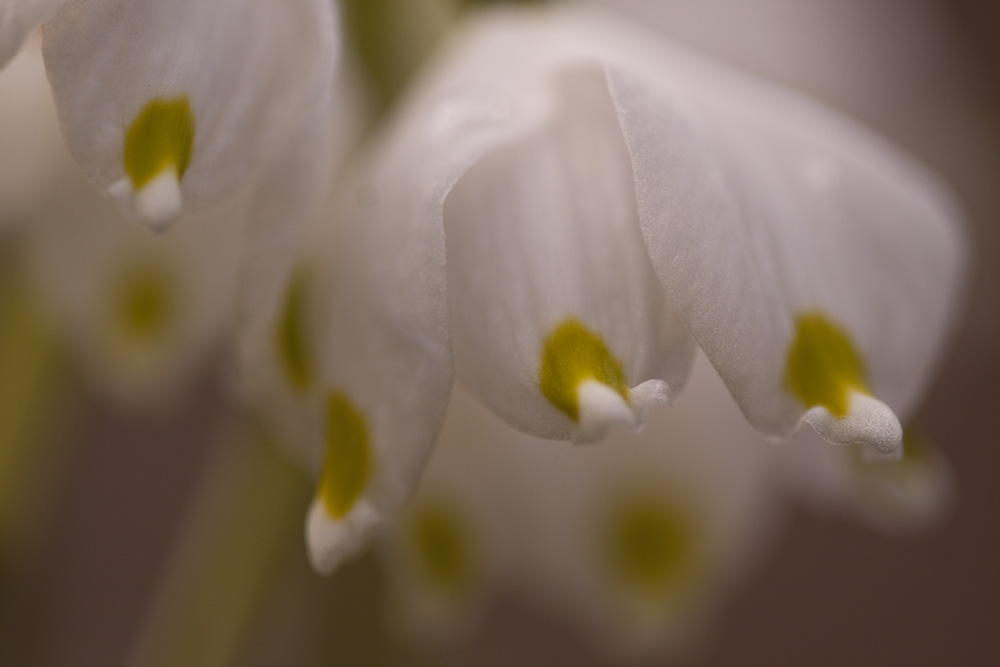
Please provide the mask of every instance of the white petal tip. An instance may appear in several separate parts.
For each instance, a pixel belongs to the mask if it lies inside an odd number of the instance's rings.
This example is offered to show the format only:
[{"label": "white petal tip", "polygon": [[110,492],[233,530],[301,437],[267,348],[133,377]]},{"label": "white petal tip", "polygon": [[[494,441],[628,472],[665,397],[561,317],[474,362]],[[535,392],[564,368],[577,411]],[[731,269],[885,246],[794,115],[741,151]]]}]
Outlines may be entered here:
[{"label": "white petal tip", "polygon": [[595,442],[603,439],[610,427],[617,424],[633,430],[637,429],[641,423],[630,405],[620,393],[608,385],[592,380],[583,380],[577,389],[577,398],[579,410],[579,431],[574,439],[579,444]]},{"label": "white petal tip", "polygon": [[330,574],[344,562],[356,556],[364,550],[380,521],[378,512],[369,504],[362,501],[343,518],[337,519],[330,516],[319,499],[314,499],[307,516],[306,525],[306,537],[308,558],[313,568],[319,574]]},{"label": "white petal tip", "polygon": [[661,380],[648,380],[631,389],[630,394],[630,402],[634,412],[641,426],[645,421],[650,412],[656,405],[673,404],[674,397],[668,384]]},{"label": "white petal tip", "polygon": [[141,188],[134,190],[131,180],[127,177],[121,179],[110,186],[108,192],[128,214],[136,216],[149,226],[154,233],[161,233],[167,229],[172,221],[180,215],[184,203],[176,171],[172,168],[166,168]]},{"label": "white petal tip", "polygon": [[805,420],[815,429],[818,434],[831,443],[843,445],[863,444],[865,450],[864,455],[867,460],[895,460],[901,458],[903,451],[902,447],[903,429],[897,417],[889,407],[873,397],[857,392],[852,392],[847,416],[836,417],[823,407],[812,408],[806,415]]}]

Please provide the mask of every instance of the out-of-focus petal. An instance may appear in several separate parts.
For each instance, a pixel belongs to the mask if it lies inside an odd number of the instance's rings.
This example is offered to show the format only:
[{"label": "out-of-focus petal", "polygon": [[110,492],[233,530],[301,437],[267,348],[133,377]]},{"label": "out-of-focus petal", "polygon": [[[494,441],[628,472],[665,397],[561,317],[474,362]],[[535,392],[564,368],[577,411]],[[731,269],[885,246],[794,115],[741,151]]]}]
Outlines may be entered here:
[{"label": "out-of-focus petal", "polygon": [[26,48],[0,72],[0,146],[0,153],[4,158],[0,163],[0,226],[26,220],[31,217],[33,207],[39,203],[51,185],[51,172],[55,163],[64,151],[41,53],[41,38],[30,40]]},{"label": "out-of-focus petal", "polygon": [[[351,501],[338,508],[324,500],[324,476],[307,522],[307,538],[314,568],[325,573],[366,545],[376,526],[393,515],[412,493],[438,434],[451,387],[452,359],[448,326],[443,208],[446,197],[460,176],[492,148],[524,132],[537,116],[511,117],[496,89],[487,85],[450,86],[446,84],[420,88],[409,112],[400,114],[354,163],[334,197],[337,208],[327,226],[332,237],[321,244],[332,251],[320,265],[317,323],[320,339],[317,386],[321,401],[337,400],[353,435],[362,434],[367,472]],[[327,418],[323,466],[340,456],[336,450],[346,429],[331,428]]]},{"label": "out-of-focus petal", "polygon": [[510,442],[492,439],[490,431],[499,428],[508,436],[511,432],[460,386],[455,387],[437,446],[420,483],[419,491],[392,523],[377,551],[386,568],[388,588],[387,616],[400,632],[421,642],[454,641],[475,631],[494,595],[515,581],[518,573],[517,553],[522,549],[524,511],[520,512],[516,483],[521,478]]},{"label": "out-of-focus petal", "polygon": [[269,425],[277,439],[293,449],[297,456],[315,470],[319,466],[317,377],[319,373],[318,350],[323,343],[316,286],[320,268],[328,262],[332,253],[325,225],[338,222],[332,214],[338,194],[336,184],[362,134],[365,108],[359,79],[349,70],[340,70],[328,104],[316,104],[310,117],[273,161],[253,193],[245,223],[237,323],[234,338],[234,370],[232,388],[239,401],[257,411]]},{"label": "out-of-focus petal", "polygon": [[277,4],[268,0],[226,0],[208,3],[193,0],[165,3],[154,0],[93,0],[65,5],[45,25],[45,58],[65,133],[72,152],[98,187],[112,194],[124,208],[160,230],[182,212],[202,209],[261,177],[270,160],[290,142],[315,105],[327,102],[339,43],[334,4],[326,0],[304,0]]},{"label": "out-of-focus petal", "polygon": [[25,226],[26,248],[38,301],[73,350],[91,382],[114,399],[129,405],[147,406],[169,395],[205,360],[212,347],[220,344],[232,318],[236,293],[241,226],[240,207],[234,203],[214,210],[211,215],[195,215],[179,224],[177,232],[159,240],[123,218],[118,208],[94,191],[66,152],[52,180],[60,193],[35,209],[31,225]]},{"label": "out-of-focus petal", "polygon": [[744,419],[706,358],[698,355],[687,389],[674,406],[654,413],[642,434],[617,433],[598,445],[566,451],[562,444],[512,440],[523,458],[521,484],[511,484],[530,510],[524,520],[531,528],[524,568],[531,575],[524,589],[583,621],[596,648],[613,654],[653,654],[697,638],[708,613],[753,564],[774,535],[778,508],[770,481],[766,445]]},{"label": "out-of-focus petal", "polygon": [[892,534],[910,533],[932,526],[946,514],[953,501],[954,483],[949,465],[937,448],[914,427],[904,430],[902,459],[890,461],[870,461],[855,447],[830,447],[814,433],[803,432],[795,442],[775,449],[775,464],[788,488],[805,503],[825,512],[848,514],[859,518],[878,530]]},{"label": "out-of-focus petal", "polygon": [[1,0],[0,5],[0,70],[4,67],[17,53],[42,22],[67,0]]}]

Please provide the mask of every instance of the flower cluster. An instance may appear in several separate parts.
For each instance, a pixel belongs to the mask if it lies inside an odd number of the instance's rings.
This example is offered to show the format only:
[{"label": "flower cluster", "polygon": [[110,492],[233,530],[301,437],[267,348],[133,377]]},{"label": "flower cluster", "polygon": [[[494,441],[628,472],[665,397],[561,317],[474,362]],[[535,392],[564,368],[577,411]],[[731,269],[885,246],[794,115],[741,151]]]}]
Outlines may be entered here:
[{"label": "flower cluster", "polygon": [[[315,569],[329,573],[381,535],[380,548],[410,619],[423,628],[452,629],[490,588],[519,582],[640,646],[658,643],[699,615],[764,542],[778,512],[777,487],[834,500],[888,526],[934,514],[947,492],[940,461],[904,429],[924,394],[957,312],[967,260],[961,221],[947,188],[925,169],[864,128],[792,92],[726,68],[597,11],[570,5],[484,11],[464,20],[382,124],[362,139],[349,118],[349,86],[338,76],[338,7],[328,0],[6,1],[0,10],[0,66],[44,20],[44,60],[68,148],[91,182],[86,184],[56,145],[47,92],[18,71],[39,65],[33,42],[0,76],[0,86],[15,88],[26,110],[0,111],[0,146],[48,122],[36,157],[61,195],[45,203],[3,175],[1,218],[24,218],[32,266],[44,299],[103,383],[130,397],[168,384],[218,339],[229,339],[238,402],[264,417],[319,481],[305,527]],[[126,226],[122,212],[162,231],[183,216],[161,239]],[[119,213],[91,191],[91,184],[115,200]]]}]

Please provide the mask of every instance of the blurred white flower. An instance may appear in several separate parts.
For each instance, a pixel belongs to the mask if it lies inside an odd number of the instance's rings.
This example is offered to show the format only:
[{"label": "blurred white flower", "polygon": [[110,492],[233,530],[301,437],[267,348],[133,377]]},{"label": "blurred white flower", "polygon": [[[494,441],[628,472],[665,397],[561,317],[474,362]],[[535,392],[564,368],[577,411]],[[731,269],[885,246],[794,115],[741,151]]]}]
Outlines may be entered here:
[{"label": "blurred white flower", "polygon": [[244,188],[264,180],[271,165],[279,163],[304,127],[329,112],[332,79],[339,47],[336,5],[332,0],[299,0],[281,4],[268,0],[180,1],[136,0],[4,0],[0,5],[0,68],[44,21],[44,55],[68,147],[99,189],[112,195],[125,210],[160,230],[181,213],[203,209]]},{"label": "blurred white flower", "polygon": [[613,654],[649,654],[691,643],[701,635],[710,611],[771,541],[779,513],[766,450],[759,435],[746,423],[708,362],[699,355],[687,390],[673,410],[658,411],[640,435],[617,431],[599,446],[574,449],[568,444],[541,441],[510,428],[462,390],[455,390],[439,441],[416,496],[398,516],[378,551],[387,565],[394,618],[420,640],[447,638],[474,626],[487,602],[499,591],[514,591],[580,623],[595,648]]},{"label": "blurred white flower", "polygon": [[899,458],[903,428],[923,394],[957,309],[965,268],[965,239],[952,197],[934,176],[866,130],[795,94],[725,69],[602,14],[571,7],[489,12],[465,25],[339,187],[316,270],[301,292],[293,285],[279,330],[292,333],[276,346],[272,337],[257,338],[283,361],[289,383],[308,368],[314,432],[306,458],[321,476],[307,528],[313,564],[325,572],[365,545],[372,530],[408,498],[437,437],[451,385],[453,354],[458,378],[473,394],[512,426],[536,436],[579,441],[598,440],[615,424],[639,429],[653,405],[678,398],[700,347],[751,425],[766,438],[789,440],[806,421],[831,443],[863,445],[870,458]]},{"label": "blurred white flower", "polygon": [[38,307],[45,312],[81,363],[91,384],[122,404],[148,406],[164,399],[194,375],[213,350],[219,350],[235,316],[242,230],[240,207],[229,205],[184,218],[170,235],[158,239],[126,220],[117,207],[96,193],[67,155],[50,184],[59,193],[34,207],[22,236]]},{"label": "blurred white flower", "polygon": [[902,459],[887,461],[867,461],[854,448],[831,448],[813,433],[803,432],[791,447],[778,447],[774,453],[774,465],[781,484],[787,488],[791,497],[820,511],[847,515],[859,519],[879,531],[893,535],[907,534],[933,525],[950,509],[954,491],[951,469],[941,453],[913,426],[904,431]]},{"label": "blurred white flower", "polygon": [[126,220],[119,209],[93,189],[61,141],[54,105],[41,62],[40,39],[33,40],[0,75],[5,100],[11,100],[0,120],[0,138],[11,148],[7,155],[25,155],[24,159],[4,161],[11,169],[0,174],[0,200],[3,204],[4,220],[21,223],[10,237],[29,276],[26,283],[38,309],[51,323],[82,365],[91,384],[120,403],[146,406],[167,396],[193,374],[212,349],[220,346],[236,314],[237,282],[244,224],[242,201],[236,200],[184,219],[169,237],[158,239]]}]

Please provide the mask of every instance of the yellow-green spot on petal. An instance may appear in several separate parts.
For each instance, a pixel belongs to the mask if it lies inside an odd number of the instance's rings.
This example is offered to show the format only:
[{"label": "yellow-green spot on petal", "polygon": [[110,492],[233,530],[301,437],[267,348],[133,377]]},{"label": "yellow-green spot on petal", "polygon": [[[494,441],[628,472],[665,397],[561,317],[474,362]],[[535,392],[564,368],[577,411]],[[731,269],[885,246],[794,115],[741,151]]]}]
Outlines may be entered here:
[{"label": "yellow-green spot on petal", "polygon": [[307,288],[308,283],[306,274],[300,272],[295,275],[291,281],[285,297],[284,307],[276,333],[276,340],[278,355],[290,383],[297,391],[306,391],[312,384],[313,379],[308,345],[305,335],[306,328]]},{"label": "yellow-green spot on petal", "polygon": [[372,464],[369,432],[363,417],[344,394],[334,391],[327,397],[325,407],[326,458],[320,482],[320,496],[329,515],[336,519],[342,518],[349,512],[364,490],[370,476]]},{"label": "yellow-green spot on petal", "polygon": [[622,365],[612,354],[600,336],[592,332],[578,318],[568,318],[560,323],[545,339],[538,377],[539,387],[543,395],[558,409],[575,421],[579,421],[579,408],[577,392],[580,383],[586,380],[593,380],[608,386],[617,392],[628,402],[629,392]]},{"label": "yellow-green spot on petal", "polygon": [[697,564],[695,531],[686,514],[670,504],[650,499],[634,499],[621,505],[613,515],[610,530],[610,565],[615,577],[628,589],[642,593],[661,594],[680,587],[691,579]]},{"label": "yellow-green spot on petal", "polygon": [[846,416],[849,408],[849,395],[852,390],[868,394],[865,366],[850,337],[845,331],[820,312],[807,312],[797,316],[795,336],[788,351],[784,381],[786,389],[808,408],[819,406],[826,408],[833,416],[841,418]]},{"label": "yellow-green spot on petal", "polygon": [[472,575],[472,555],[467,533],[464,529],[459,515],[444,504],[427,504],[416,508],[410,522],[411,533],[419,568],[429,583],[439,590],[455,593],[467,587]]},{"label": "yellow-green spot on petal", "polygon": [[159,340],[167,333],[175,306],[174,295],[169,279],[165,272],[151,266],[145,266],[125,275],[121,286],[117,304],[117,320],[119,329],[128,340],[141,343],[151,343]]},{"label": "yellow-green spot on petal", "polygon": [[182,96],[175,98],[154,98],[139,113],[126,132],[123,159],[125,171],[136,190],[140,189],[166,168],[174,167],[179,181],[191,161],[195,132],[195,123],[187,97]]}]

